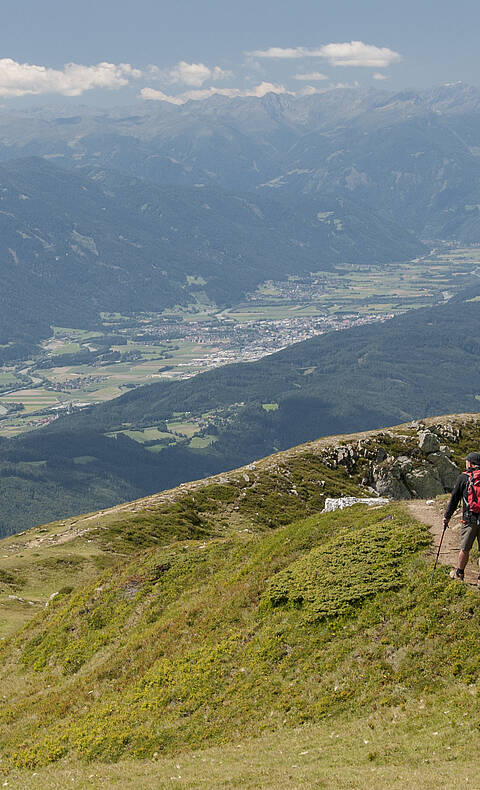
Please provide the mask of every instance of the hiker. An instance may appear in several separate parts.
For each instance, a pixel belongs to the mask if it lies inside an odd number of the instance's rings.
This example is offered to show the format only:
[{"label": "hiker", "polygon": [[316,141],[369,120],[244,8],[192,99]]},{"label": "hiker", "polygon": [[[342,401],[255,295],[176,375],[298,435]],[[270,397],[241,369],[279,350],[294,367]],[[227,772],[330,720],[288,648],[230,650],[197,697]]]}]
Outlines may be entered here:
[{"label": "hiker", "polygon": [[[476,538],[480,550],[480,452],[472,452],[466,458],[466,471],[460,474],[457,480],[444,515],[443,528],[447,529],[450,519],[462,499],[463,506],[461,541],[461,547],[458,558],[458,566],[450,572],[450,577],[459,580],[464,580],[464,570],[468,562],[470,551]],[[480,573],[476,582],[480,588]]]}]

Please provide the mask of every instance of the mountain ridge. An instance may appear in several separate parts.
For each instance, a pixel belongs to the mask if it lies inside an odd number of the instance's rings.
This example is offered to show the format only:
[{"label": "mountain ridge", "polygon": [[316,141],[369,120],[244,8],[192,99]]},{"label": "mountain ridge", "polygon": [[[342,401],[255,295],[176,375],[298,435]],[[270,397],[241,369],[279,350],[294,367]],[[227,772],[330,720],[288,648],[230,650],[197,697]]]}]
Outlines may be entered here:
[{"label": "mountain ridge", "polygon": [[[426,527],[409,516],[399,502],[370,509],[362,504],[336,513],[321,513],[326,493],[361,493],[353,469],[348,470],[349,448],[359,442],[359,456],[372,440],[377,453],[385,444],[387,465],[398,462],[410,445],[428,459],[432,447],[425,435],[447,442],[458,463],[480,440],[480,415],[447,415],[381,432],[321,440],[314,459],[311,445],[269,458],[217,480],[206,480],[165,495],[177,497],[163,517],[152,500],[134,504],[128,520],[111,521],[112,513],[94,514],[75,524],[54,524],[2,542],[0,585],[22,592],[26,577],[34,572],[45,588],[71,580],[51,594],[33,619],[0,643],[0,676],[6,704],[0,712],[3,772],[51,766],[52,773],[75,760],[100,765],[126,758],[140,767],[139,761],[237,742],[241,728],[258,737],[308,724],[342,728],[347,721],[374,721],[377,708],[387,717],[418,706],[418,699],[428,700],[429,731],[454,699],[468,700],[479,669],[475,645],[480,627],[479,594],[449,580],[445,570],[439,567],[431,584],[432,556],[424,556],[432,541]],[[391,753],[376,733],[368,736],[377,746],[370,760],[381,766]],[[103,543],[104,559],[88,569],[87,558]],[[452,713],[444,737],[463,720],[464,702],[458,714]],[[235,501],[247,500],[241,519],[235,521]],[[318,464],[324,450],[337,466]],[[454,747],[464,754],[467,740],[460,736]],[[257,516],[262,502],[272,523]],[[15,605],[32,608],[17,591]],[[62,540],[62,533],[77,532],[70,544]],[[105,563],[109,543],[115,556]]]},{"label": "mountain ridge", "polygon": [[480,222],[478,216],[479,191],[478,134],[480,126],[479,89],[460,83],[420,92],[336,88],[306,98],[269,94],[262,98],[229,99],[220,96],[176,107],[167,104],[101,113],[80,109],[76,115],[48,111],[6,116],[0,120],[0,159],[33,154],[48,157],[70,169],[84,166],[112,168],[162,184],[220,186],[228,190],[253,192],[266,183],[291,195],[328,191],[363,202],[425,238],[480,242]]}]

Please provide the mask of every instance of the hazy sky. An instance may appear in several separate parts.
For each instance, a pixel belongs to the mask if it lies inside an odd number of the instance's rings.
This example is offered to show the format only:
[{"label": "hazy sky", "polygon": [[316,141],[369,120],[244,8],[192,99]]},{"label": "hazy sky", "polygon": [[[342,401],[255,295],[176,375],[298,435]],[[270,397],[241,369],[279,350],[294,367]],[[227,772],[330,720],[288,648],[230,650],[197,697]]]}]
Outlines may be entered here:
[{"label": "hazy sky", "polygon": [[480,58],[478,40],[480,5],[472,0],[423,0],[396,2],[385,0],[338,0],[327,3],[320,0],[202,0],[171,0],[165,3],[158,0],[84,0],[80,3],[62,0],[2,0],[0,34],[0,100],[5,108],[56,101],[105,104],[164,99],[178,104],[189,98],[200,99],[213,93],[229,95],[263,95],[266,91],[312,93],[342,83],[392,88],[427,87],[460,80],[480,86]]}]

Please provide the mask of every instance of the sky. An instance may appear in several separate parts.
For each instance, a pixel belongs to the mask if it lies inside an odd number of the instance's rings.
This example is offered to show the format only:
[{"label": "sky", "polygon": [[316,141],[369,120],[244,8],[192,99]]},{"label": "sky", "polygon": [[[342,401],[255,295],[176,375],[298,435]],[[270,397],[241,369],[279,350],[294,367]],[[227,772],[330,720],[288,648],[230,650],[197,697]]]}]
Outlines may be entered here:
[{"label": "sky", "polygon": [[323,0],[207,0],[136,0],[130,3],[125,0],[2,0],[0,32],[0,104],[6,109],[59,102],[104,105],[161,102],[181,104],[190,99],[202,100],[217,93],[228,96],[261,96],[270,91],[300,95],[324,91],[341,84],[397,90],[405,88],[425,89],[447,82],[463,81],[480,87],[480,49],[477,42],[480,23],[480,4],[471,0],[435,0],[404,0],[400,3],[387,0],[338,0],[328,3]]}]

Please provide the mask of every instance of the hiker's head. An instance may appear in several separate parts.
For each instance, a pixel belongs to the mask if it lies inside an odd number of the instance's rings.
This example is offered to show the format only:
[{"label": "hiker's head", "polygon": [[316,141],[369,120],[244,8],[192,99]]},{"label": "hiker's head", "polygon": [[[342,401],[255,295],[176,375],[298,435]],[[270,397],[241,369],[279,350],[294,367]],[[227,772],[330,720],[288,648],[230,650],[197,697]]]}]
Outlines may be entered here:
[{"label": "hiker's head", "polygon": [[472,452],[467,455],[466,460],[466,467],[467,469],[473,467],[480,467],[480,453],[476,452]]}]

